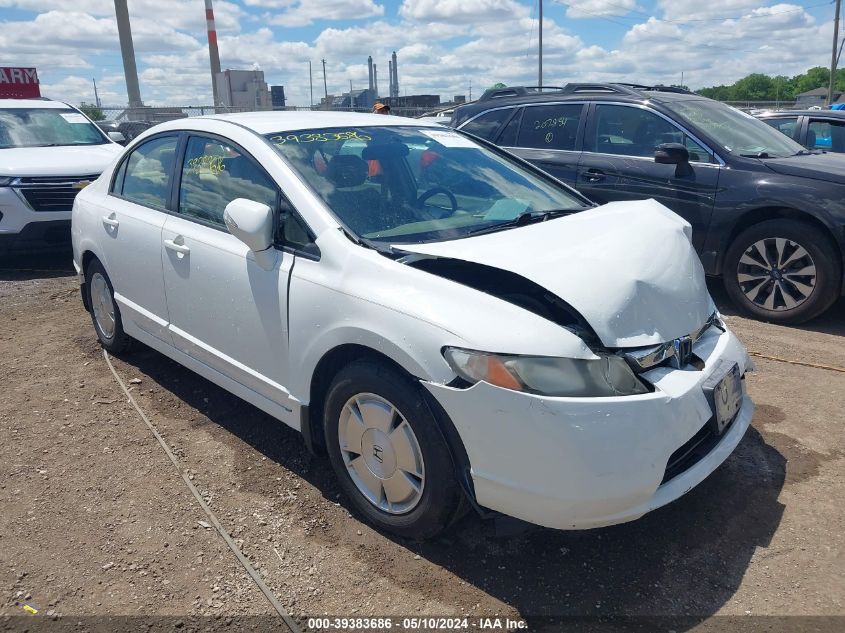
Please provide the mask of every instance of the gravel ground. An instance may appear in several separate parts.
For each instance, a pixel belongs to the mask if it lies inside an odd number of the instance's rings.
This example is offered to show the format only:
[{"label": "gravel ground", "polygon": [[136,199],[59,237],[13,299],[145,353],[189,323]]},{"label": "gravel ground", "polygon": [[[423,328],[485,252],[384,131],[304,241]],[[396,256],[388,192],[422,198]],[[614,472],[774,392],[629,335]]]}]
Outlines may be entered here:
[{"label": "gravel ground", "polygon": [[[538,529],[508,534],[470,514],[441,539],[422,545],[379,534],[349,514],[325,459],[308,456],[299,434],[153,351],[145,348],[114,361],[116,369],[223,524],[289,612],[295,616],[458,615],[527,619],[533,628],[560,629],[544,616],[695,616],[673,624],[672,630],[720,630],[702,627],[730,622],[733,630],[766,622],[769,631],[788,621],[790,630],[845,630],[845,562],[842,503],[845,498],[845,373],[759,358],[747,385],[758,406],[752,427],[733,456],[705,482],[678,501],[628,525],[575,533]],[[0,511],[0,627],[19,628],[25,604],[39,609],[39,615],[212,617],[222,626],[241,616],[276,614],[214,529],[205,527],[207,517],[109,372],[79,297],[75,278],[62,260],[49,270],[20,271],[31,262],[6,262],[0,277]],[[785,328],[736,317],[716,287],[713,291],[733,328],[753,352],[800,362],[845,368],[845,301],[821,319],[803,328]],[[768,620],[746,616],[836,616],[842,619]],[[700,618],[712,616],[744,616],[736,620]]]}]

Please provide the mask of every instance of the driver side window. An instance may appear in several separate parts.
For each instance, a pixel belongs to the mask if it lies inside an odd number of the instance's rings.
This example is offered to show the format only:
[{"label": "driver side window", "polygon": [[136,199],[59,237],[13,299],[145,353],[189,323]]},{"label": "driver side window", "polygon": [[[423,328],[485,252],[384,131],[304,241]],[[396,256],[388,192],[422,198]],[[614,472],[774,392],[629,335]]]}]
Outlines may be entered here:
[{"label": "driver side window", "polygon": [[689,152],[691,162],[713,162],[713,156],[699,144],[666,119],[644,108],[604,104],[597,104],[595,110],[595,123],[591,143],[593,152],[616,155],[651,158],[657,146],[664,143],[679,143],[685,145]]},{"label": "driver side window", "polygon": [[192,135],[188,142],[182,167],[178,210],[181,215],[224,228],[223,213],[228,203],[237,198],[243,198],[262,203],[276,209],[278,190],[274,182],[253,160],[222,140]]}]

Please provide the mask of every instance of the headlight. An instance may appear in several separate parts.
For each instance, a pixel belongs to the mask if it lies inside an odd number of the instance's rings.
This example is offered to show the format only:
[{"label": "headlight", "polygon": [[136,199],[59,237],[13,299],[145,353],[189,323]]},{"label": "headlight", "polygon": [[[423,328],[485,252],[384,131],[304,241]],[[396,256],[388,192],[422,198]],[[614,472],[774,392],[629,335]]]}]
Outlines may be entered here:
[{"label": "headlight", "polygon": [[502,388],[551,396],[582,397],[620,396],[649,393],[648,388],[637,378],[624,359],[614,355],[600,354],[598,358],[591,360],[529,356],[503,355],[446,347],[443,351],[444,357],[455,372],[463,379],[472,383],[484,381]]}]

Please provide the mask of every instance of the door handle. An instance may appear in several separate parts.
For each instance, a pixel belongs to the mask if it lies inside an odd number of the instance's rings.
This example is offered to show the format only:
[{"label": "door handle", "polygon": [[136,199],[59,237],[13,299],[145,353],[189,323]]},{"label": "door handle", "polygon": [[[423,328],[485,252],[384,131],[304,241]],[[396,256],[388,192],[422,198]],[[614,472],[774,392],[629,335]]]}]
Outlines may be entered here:
[{"label": "door handle", "polygon": [[116,213],[111,213],[110,215],[102,217],[102,221],[105,227],[117,228],[119,226],[119,222],[116,218]]},{"label": "door handle", "polygon": [[164,245],[167,249],[175,252],[181,255],[186,255],[190,253],[190,248],[183,243],[179,243],[175,240],[183,240],[182,236],[179,236],[173,240],[164,240]]},{"label": "door handle", "polygon": [[600,170],[594,169],[590,169],[585,172],[583,178],[588,182],[594,183],[595,182],[599,182],[605,179],[606,174]]}]

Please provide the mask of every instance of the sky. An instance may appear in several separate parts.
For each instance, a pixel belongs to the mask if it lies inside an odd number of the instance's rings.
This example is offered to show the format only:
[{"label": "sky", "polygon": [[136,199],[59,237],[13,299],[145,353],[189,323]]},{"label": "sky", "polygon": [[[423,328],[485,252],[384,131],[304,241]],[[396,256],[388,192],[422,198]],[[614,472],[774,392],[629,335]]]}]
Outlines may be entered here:
[{"label": "sky", "polygon": [[[308,64],[312,62],[315,103],[323,94],[321,59],[325,59],[329,94],[367,86],[367,55],[372,55],[378,67],[380,93],[387,94],[389,54],[397,51],[400,94],[440,94],[444,100],[460,94],[475,97],[495,83],[537,85],[538,0],[214,0],[222,69],[263,69],[267,83],[284,85],[289,105],[307,106],[310,99]],[[834,8],[833,0],[768,1],[764,0],[547,0],[543,3],[544,85],[563,85],[570,81],[615,81],[674,84],[682,82],[693,88],[732,82],[752,72],[792,75],[830,63]],[[127,99],[112,0],[0,0],[0,66],[37,66],[43,95],[75,103],[94,101],[92,79],[96,79],[102,105],[121,106]],[[128,0],[142,99],[146,104],[182,106],[212,104],[204,0]]]}]

